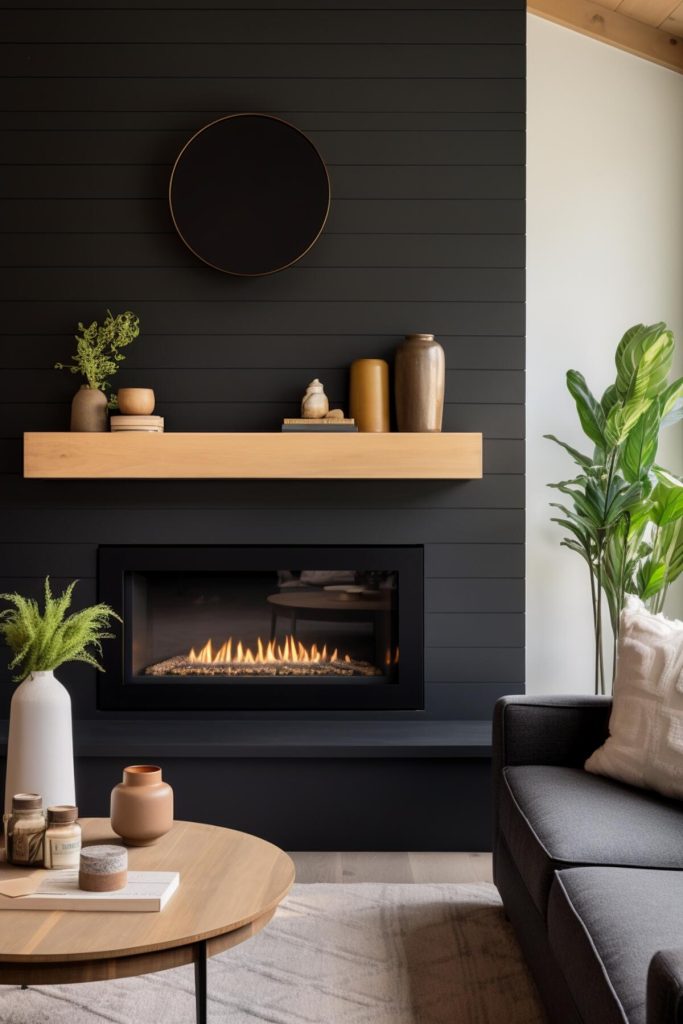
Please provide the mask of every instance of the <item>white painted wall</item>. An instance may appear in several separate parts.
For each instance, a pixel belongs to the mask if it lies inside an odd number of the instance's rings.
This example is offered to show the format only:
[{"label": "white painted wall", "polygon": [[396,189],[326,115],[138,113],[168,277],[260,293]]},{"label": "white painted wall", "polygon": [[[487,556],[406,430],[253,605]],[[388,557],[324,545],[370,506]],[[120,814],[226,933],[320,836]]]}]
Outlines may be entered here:
[{"label": "white painted wall", "polygon": [[[548,432],[586,449],[576,421],[575,407],[564,387],[564,372],[571,367],[581,371],[598,394],[613,378],[613,351],[624,330],[633,323],[665,320],[673,328],[683,355],[683,76],[531,15],[528,19],[528,167],[527,580],[527,688],[529,693],[592,692],[592,631],[587,568],[578,556],[558,546],[562,531],[549,521],[548,503],[553,493],[544,485],[571,475],[571,461],[541,435]],[[670,429],[658,460],[679,472],[683,466],[683,432],[679,424]],[[683,618],[683,587],[678,583],[668,602],[667,613]]]}]

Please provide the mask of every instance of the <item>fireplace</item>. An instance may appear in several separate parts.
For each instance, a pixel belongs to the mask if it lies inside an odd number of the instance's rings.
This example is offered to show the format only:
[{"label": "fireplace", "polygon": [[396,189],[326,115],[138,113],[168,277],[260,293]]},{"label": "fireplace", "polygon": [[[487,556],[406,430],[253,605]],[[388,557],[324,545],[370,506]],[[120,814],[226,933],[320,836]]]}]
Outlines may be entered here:
[{"label": "fireplace", "polygon": [[105,645],[105,673],[99,677],[98,702],[101,709],[170,710],[309,710],[418,709],[423,707],[423,548],[415,546],[333,546],[104,546],[99,549],[98,582],[100,600],[108,602],[125,621],[116,640]]}]

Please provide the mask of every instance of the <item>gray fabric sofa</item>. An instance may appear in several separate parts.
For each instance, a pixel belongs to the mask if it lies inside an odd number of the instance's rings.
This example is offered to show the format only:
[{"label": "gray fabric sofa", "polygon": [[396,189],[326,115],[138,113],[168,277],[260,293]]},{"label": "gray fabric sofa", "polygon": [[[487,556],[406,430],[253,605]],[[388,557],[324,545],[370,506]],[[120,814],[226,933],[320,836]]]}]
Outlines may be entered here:
[{"label": "gray fabric sofa", "polygon": [[611,701],[607,697],[512,697],[499,700],[494,713],[494,878],[553,1024],[683,1024],[683,804],[585,772],[583,762],[607,737]]}]

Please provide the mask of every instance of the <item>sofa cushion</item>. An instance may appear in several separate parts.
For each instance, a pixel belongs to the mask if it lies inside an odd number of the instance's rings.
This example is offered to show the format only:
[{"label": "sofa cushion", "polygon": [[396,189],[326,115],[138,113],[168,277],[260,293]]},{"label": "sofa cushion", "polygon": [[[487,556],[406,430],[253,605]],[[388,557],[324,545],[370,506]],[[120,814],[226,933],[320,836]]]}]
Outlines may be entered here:
[{"label": "sofa cushion", "polygon": [[683,799],[683,621],[666,619],[662,614],[652,615],[637,598],[631,597],[621,614],[613,704],[609,725],[610,737],[586,760],[585,769],[631,785],[652,789],[665,796]]},{"label": "sofa cushion", "polygon": [[544,915],[553,874],[556,869],[581,865],[594,865],[683,869],[683,808],[680,803],[591,774],[577,768],[529,765],[505,768],[500,799],[500,826],[511,854],[538,909]]},{"label": "sofa cushion", "polygon": [[660,949],[682,943],[681,910],[683,903],[683,872],[625,868],[594,868],[569,869],[558,872],[553,881],[548,904],[548,936],[551,947],[569,984],[583,1020],[599,1024],[645,1024],[648,968],[653,957]]}]

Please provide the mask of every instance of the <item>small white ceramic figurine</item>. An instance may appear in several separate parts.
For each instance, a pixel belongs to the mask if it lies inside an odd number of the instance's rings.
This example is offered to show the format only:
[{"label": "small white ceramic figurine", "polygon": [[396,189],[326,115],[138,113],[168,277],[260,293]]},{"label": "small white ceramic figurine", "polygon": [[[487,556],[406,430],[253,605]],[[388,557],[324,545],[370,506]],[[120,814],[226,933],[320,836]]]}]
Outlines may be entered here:
[{"label": "small white ceramic figurine", "polygon": [[322,384],[316,377],[308,386],[302,400],[301,407],[301,414],[302,418],[311,419],[321,419],[325,417],[329,410],[329,403]]}]

